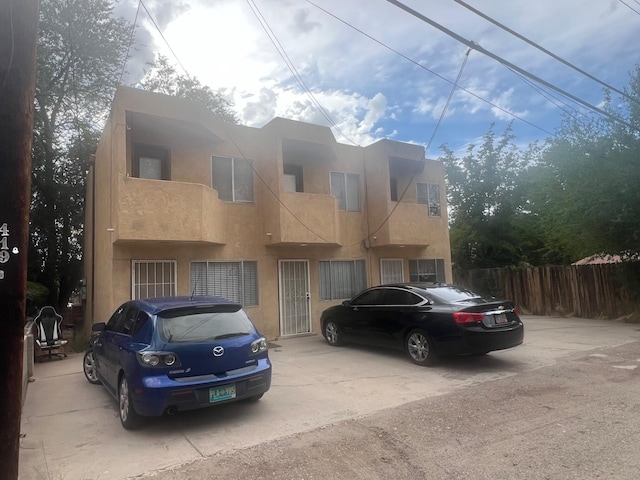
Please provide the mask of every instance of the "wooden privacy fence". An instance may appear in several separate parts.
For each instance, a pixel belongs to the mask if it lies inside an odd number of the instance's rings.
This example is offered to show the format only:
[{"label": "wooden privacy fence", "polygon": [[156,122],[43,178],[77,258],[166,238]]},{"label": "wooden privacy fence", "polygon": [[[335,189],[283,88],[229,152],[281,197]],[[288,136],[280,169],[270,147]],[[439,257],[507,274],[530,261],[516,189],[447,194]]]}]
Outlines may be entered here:
[{"label": "wooden privacy fence", "polygon": [[637,312],[640,308],[640,262],[627,262],[618,264],[602,264],[571,266],[551,266],[522,268],[482,269],[463,271],[454,271],[454,283],[478,292],[514,300],[522,312],[535,315],[552,315],[573,316],[585,318],[617,318]]}]

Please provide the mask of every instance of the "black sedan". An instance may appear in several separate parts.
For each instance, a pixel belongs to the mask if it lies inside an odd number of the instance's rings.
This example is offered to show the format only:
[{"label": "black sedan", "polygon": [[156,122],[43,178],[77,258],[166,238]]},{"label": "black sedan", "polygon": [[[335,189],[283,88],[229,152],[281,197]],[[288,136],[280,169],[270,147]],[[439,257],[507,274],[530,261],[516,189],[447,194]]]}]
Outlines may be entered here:
[{"label": "black sedan", "polygon": [[350,342],[404,350],[413,362],[419,365],[430,365],[438,356],[453,355],[481,355],[492,351],[510,348],[522,344],[524,335],[524,326],[513,303],[484,297],[465,289],[450,285],[414,283],[381,285],[367,289],[341,304],[326,309],[321,316],[322,333],[328,343],[335,346]]}]

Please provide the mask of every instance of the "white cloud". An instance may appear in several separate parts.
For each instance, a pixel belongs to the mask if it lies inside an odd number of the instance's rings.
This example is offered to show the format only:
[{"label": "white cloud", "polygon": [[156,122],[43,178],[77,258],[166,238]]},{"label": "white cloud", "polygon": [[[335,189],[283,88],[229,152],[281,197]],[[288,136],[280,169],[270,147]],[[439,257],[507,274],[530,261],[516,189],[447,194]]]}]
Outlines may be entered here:
[{"label": "white cloud", "polygon": [[[380,137],[415,138],[414,128],[426,132],[440,116],[468,48],[387,2],[352,2],[341,0],[313,0],[330,14],[301,0],[252,0],[259,11],[253,11],[248,3],[231,0],[148,0],[146,4],[187,72],[232,99],[243,122],[259,127],[276,115],[324,125],[330,124],[303,90],[272,42],[276,42],[319,102],[346,137],[363,145]],[[619,87],[625,86],[636,57],[637,19],[614,0],[538,0],[535,4],[519,2],[483,2],[475,7],[525,36]],[[510,121],[514,118],[487,101],[522,117],[556,126],[562,113],[512,73],[491,59],[474,50],[470,56],[459,85],[477,94],[482,100],[459,90],[454,93],[445,121],[448,126],[463,121],[465,128],[445,130],[467,136],[460,143],[485,132],[491,121]],[[436,21],[514,63],[577,94],[590,96],[596,104],[601,100],[601,87],[563,66],[453,2],[428,2],[406,0],[407,4]],[[141,74],[141,66],[157,52],[173,57],[144,12],[140,13],[134,56],[127,68],[130,80]],[[132,21],[137,2],[129,0],[116,4],[118,12],[127,12],[126,17]],[[397,55],[383,45],[398,51],[450,81],[445,81]],[[269,38],[257,17],[262,16],[273,39]],[[336,130],[336,138],[348,143]],[[375,37],[374,41],[354,29]]]}]

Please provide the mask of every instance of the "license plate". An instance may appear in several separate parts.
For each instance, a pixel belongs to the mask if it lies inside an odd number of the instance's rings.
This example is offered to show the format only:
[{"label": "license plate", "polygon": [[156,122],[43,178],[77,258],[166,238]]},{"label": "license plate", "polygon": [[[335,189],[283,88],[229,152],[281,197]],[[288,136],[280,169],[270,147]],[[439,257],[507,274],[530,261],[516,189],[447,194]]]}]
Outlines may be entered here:
[{"label": "license plate", "polygon": [[234,398],[236,397],[236,390],[235,385],[225,385],[227,386],[213,387],[209,389],[209,395],[210,403],[213,403]]},{"label": "license plate", "polygon": [[494,315],[494,320],[495,324],[503,324],[508,322],[508,320],[506,314],[502,313],[500,314]]}]

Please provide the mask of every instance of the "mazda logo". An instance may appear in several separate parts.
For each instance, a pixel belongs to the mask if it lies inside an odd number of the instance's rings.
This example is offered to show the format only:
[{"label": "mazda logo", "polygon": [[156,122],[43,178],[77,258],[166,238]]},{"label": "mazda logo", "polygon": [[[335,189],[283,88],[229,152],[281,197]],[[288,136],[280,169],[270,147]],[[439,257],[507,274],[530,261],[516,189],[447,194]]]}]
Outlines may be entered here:
[{"label": "mazda logo", "polygon": [[213,355],[217,357],[219,357],[223,355],[224,353],[224,348],[221,346],[217,346],[213,348]]}]

